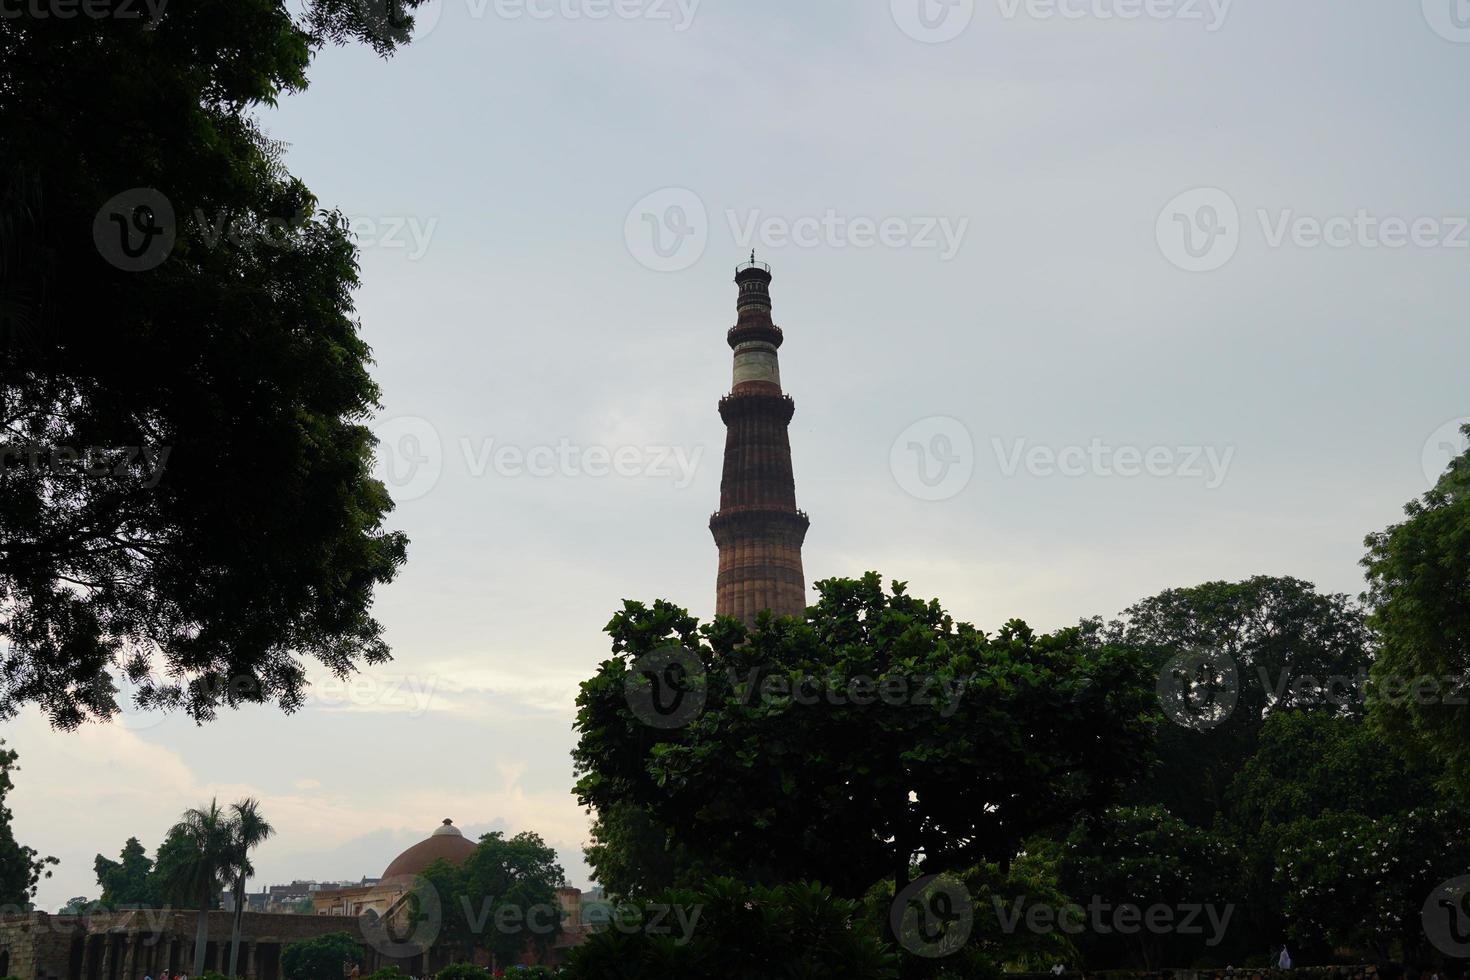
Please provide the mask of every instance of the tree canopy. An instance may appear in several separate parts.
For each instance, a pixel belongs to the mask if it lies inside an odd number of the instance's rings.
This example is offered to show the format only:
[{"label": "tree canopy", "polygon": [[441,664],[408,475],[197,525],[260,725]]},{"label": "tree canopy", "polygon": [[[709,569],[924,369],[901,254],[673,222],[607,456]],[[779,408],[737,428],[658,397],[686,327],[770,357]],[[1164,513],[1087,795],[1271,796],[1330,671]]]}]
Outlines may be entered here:
[{"label": "tree canopy", "polygon": [[122,677],[145,708],[180,706],[199,721],[242,701],[299,706],[308,658],[340,676],[390,653],[369,610],[374,588],[391,580],[405,556],[406,539],[382,528],[392,501],[369,471],[373,439],[365,424],[379,402],[353,312],[357,252],[345,222],[283,168],[280,147],[258,129],[251,110],[305,88],[307,63],[321,45],[356,39],[387,55],[407,37],[415,1],[310,0],[299,22],[277,0],[170,0],[156,21],[142,4],[103,0],[106,16],[6,18],[0,36],[0,638],[0,718],[34,702],[61,729],[115,714]]},{"label": "tree canopy", "polygon": [[[1405,507],[1406,520],[1366,539],[1368,552],[1362,563],[1367,568],[1370,621],[1382,646],[1373,666],[1374,687],[1384,694],[1374,700],[1372,718],[1382,729],[1430,754],[1461,792],[1470,793],[1470,658],[1470,451],[1455,459],[1430,492]],[[1425,683],[1420,696],[1412,692],[1413,684]]]},{"label": "tree canopy", "polygon": [[[859,580],[831,579],[816,584],[819,597],[804,620],[763,618],[751,633],[729,618],[704,626],[673,604],[627,602],[609,624],[614,654],[582,688],[578,701],[578,800],[602,814],[626,803],[643,808],[675,844],[716,872],[736,871],[752,882],[819,881],[855,899],[882,878],[906,885],[914,860],[924,874],[992,862],[1008,864],[1028,835],[1068,826],[1077,814],[1106,807],[1143,768],[1157,719],[1152,682],[1142,657],[1124,649],[1087,647],[1074,629],[1043,636],[1014,620],[992,637],[947,615],[937,602],[912,598],[898,582],[886,593],[876,572]],[[648,677],[649,657],[662,664],[672,643],[687,666],[675,692],[704,705],[680,727],[654,726],[639,701],[662,676]]]},{"label": "tree canopy", "polygon": [[476,848],[458,868],[442,860],[429,865],[421,877],[437,896],[442,920],[437,945],[447,945],[467,957],[477,948],[489,951],[500,965],[514,962],[526,950],[547,951],[563,931],[555,889],[566,884],[564,871],[557,862],[557,853],[534,832],[524,832],[508,839],[498,831],[482,836]]}]

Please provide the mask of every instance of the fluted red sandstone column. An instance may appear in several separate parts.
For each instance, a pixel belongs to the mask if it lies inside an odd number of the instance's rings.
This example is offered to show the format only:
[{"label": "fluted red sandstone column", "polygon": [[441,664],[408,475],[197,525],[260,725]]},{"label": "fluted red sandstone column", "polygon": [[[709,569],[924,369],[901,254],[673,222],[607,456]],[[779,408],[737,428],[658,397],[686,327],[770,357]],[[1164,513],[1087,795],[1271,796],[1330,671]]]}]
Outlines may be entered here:
[{"label": "fluted red sandstone column", "polygon": [[709,525],[719,549],[716,614],[733,616],[750,625],[764,608],[783,616],[803,616],[806,602],[801,550],[809,521],[796,506],[788,429],[795,405],[781,390],[777,352],[783,340],[782,331],[772,323],[769,287],[772,277],[768,266],[752,262],[737,269],[738,324],[728,332],[728,341],[734,352],[734,381],[731,393],[720,401],[719,411],[727,427],[720,508]]}]

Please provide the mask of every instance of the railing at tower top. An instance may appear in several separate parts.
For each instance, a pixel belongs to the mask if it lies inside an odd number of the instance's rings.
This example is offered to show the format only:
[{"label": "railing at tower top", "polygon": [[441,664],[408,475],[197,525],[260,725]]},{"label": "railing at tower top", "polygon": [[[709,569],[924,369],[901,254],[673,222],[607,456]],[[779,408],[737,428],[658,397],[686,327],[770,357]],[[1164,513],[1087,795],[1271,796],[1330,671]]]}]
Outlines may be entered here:
[{"label": "railing at tower top", "polygon": [[751,270],[758,270],[770,274],[771,268],[769,264],[762,262],[758,262],[751,260],[737,265],[736,272],[737,277],[743,272]]}]

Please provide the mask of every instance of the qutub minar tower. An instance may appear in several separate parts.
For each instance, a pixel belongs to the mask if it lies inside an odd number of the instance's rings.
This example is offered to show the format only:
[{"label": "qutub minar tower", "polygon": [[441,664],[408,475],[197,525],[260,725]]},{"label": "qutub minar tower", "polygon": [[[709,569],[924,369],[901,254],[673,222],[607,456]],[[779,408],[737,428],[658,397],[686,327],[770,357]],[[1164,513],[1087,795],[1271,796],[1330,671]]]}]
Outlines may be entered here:
[{"label": "qutub minar tower", "polygon": [[719,412],[727,428],[719,510],[709,524],[719,550],[716,614],[733,616],[750,625],[765,608],[779,616],[803,616],[807,605],[801,550],[810,521],[796,506],[788,426],[794,414],[794,403],[781,389],[777,352],[783,341],[782,330],[771,321],[770,266],[756,262],[752,252],[751,261],[736,268],[738,321],[726,337],[734,353],[733,388],[719,403]]}]

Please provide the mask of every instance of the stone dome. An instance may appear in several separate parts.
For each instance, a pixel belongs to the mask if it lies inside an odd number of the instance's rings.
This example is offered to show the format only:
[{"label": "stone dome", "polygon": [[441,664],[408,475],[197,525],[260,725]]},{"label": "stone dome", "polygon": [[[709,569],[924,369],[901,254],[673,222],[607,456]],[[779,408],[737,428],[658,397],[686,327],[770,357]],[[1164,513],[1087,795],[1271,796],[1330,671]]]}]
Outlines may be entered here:
[{"label": "stone dome", "polygon": [[408,881],[420,874],[433,862],[442,859],[456,866],[461,865],[477,846],[465,837],[452,823],[450,819],[446,819],[430,836],[402,852],[388,866],[382,876],[382,883],[387,884]]}]

